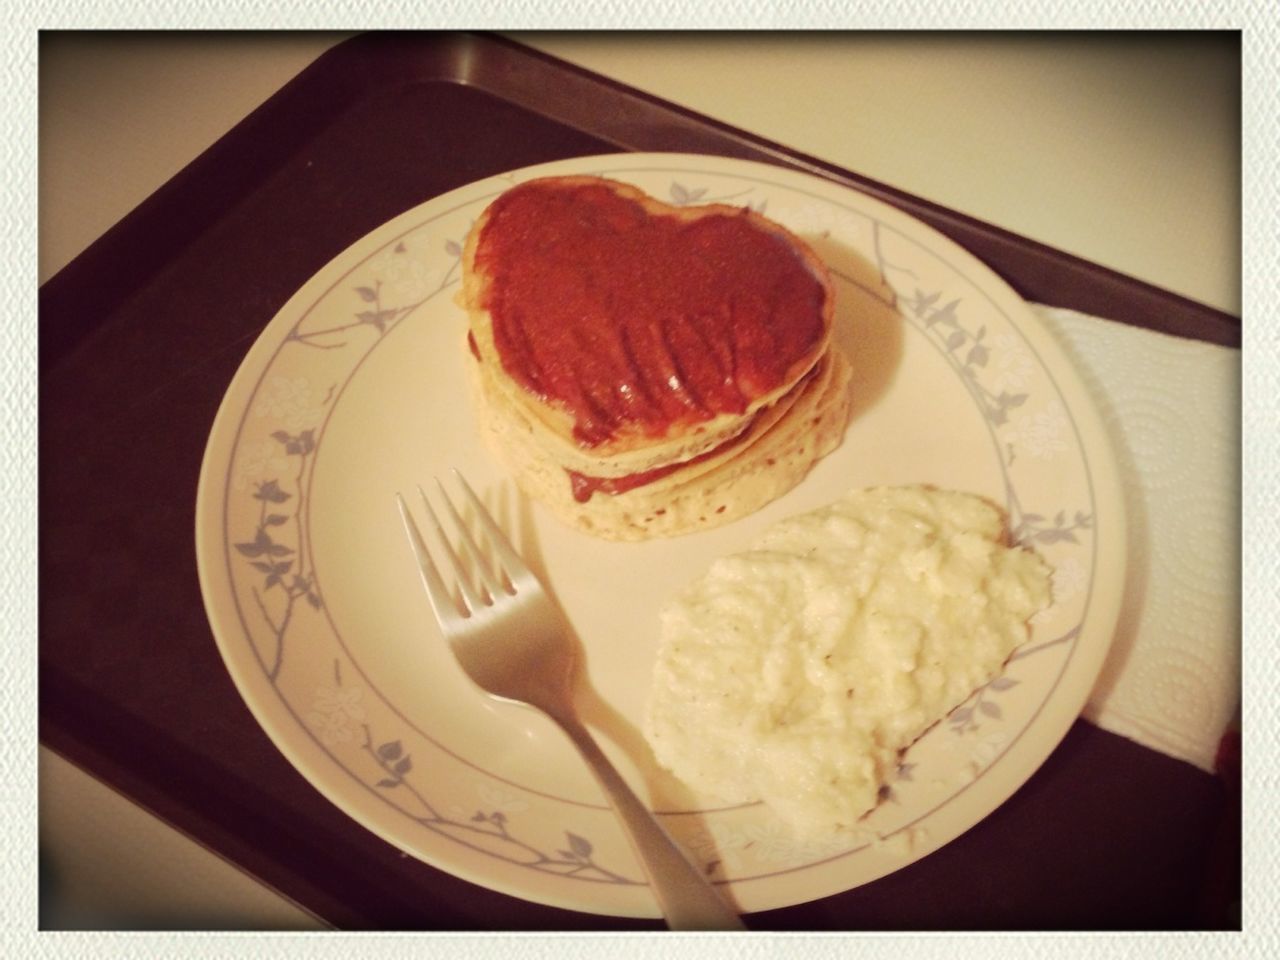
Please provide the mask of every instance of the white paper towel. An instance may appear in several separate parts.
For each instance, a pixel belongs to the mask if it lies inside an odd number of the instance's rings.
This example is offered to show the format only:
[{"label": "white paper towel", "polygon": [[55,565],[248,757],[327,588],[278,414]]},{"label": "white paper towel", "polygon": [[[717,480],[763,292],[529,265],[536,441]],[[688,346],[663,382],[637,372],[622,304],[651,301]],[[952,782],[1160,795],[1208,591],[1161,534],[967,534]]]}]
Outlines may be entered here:
[{"label": "white paper towel", "polygon": [[1219,741],[1239,707],[1241,657],[1240,582],[1240,351],[1161,334],[1062,309],[1032,305],[1075,362],[1106,423],[1119,462],[1129,521],[1129,551],[1125,595],[1114,643],[1083,715],[1103,728],[1212,772]]}]

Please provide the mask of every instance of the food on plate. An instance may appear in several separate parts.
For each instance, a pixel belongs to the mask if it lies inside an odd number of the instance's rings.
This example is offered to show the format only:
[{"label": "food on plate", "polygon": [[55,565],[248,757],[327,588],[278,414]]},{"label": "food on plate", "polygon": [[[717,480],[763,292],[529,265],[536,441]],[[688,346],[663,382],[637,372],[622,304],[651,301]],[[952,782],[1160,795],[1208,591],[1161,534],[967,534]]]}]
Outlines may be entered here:
[{"label": "food on plate", "polygon": [[472,391],[481,432],[522,489],[578,529],[609,539],[642,539],[708,528],[750,513],[795,485],[814,462],[840,443],[849,409],[849,364],[833,341],[834,291],[825,265],[800,238],[750,209],[722,205],[670,206],[623,182],[573,175],[532,180],[505,191],[479,217],[464,248],[461,303],[468,312]]},{"label": "food on plate", "polygon": [[901,753],[943,717],[998,675],[1014,650],[1028,638],[1030,618],[1050,603],[1050,569],[1035,552],[1007,545],[1003,514],[986,500],[969,494],[912,486],[854,490],[833,504],[777,523],[748,551],[720,559],[662,608],[660,642],[644,730],[659,763],[707,797],[730,804],[764,799],[800,837],[828,836],[850,829],[876,805],[882,786],[898,766]]}]

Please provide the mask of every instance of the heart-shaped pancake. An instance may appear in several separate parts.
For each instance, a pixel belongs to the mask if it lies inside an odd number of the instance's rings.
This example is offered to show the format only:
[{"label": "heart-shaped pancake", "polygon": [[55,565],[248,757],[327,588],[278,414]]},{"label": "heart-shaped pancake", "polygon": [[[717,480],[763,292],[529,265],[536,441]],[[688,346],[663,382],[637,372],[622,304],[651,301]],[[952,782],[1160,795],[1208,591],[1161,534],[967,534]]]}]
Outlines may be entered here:
[{"label": "heart-shaped pancake", "polygon": [[487,209],[473,232],[466,256],[466,305],[483,316],[476,332],[479,352],[496,356],[505,374],[529,395],[529,402],[550,407],[548,420],[570,417],[572,439],[602,455],[610,447],[641,446],[695,430],[721,417],[739,417],[785,393],[814,365],[830,337],[833,299],[826,268],[799,239],[749,209],[715,205],[674,208],[627,185],[592,177],[536,179],[506,192]]},{"label": "heart-shaped pancake", "polygon": [[[632,507],[694,477],[709,475],[751,450],[796,407],[817,427],[817,414],[833,423],[847,411],[847,373],[842,356],[832,360],[833,289],[825,266],[802,240],[753,210],[722,205],[670,206],[629,185],[594,177],[555,177],[528,181],[501,194],[478,219],[464,248],[462,304],[470,316],[469,340],[481,413],[489,437],[504,436],[503,460],[519,462],[514,471],[530,494],[546,500],[545,487],[559,485],[572,504],[617,500],[633,523]],[[789,487],[839,436],[810,444]],[[655,502],[645,530],[673,526],[670,506]],[[697,508],[722,523],[730,505],[707,503]]]}]

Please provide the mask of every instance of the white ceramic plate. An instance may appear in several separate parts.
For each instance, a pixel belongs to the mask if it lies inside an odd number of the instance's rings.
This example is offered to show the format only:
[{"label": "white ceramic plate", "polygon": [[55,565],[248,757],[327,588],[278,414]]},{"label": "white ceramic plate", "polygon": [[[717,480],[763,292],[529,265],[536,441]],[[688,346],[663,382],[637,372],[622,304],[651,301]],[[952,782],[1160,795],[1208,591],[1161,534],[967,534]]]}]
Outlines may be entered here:
[{"label": "white ceramic plate", "polygon": [[[212,430],[199,487],[196,540],[207,610],[228,669],[258,721],[299,771],[327,797],[368,829],[415,857],[486,887],[558,907],[625,916],[658,916],[638,864],[587,771],[565,739],[539,713],[487,700],[464,678],[436,630],[398,519],[393,495],[457,466],[487,499],[558,596],[587,651],[590,690],[585,715],[625,775],[745,912],[780,907],[846,890],[897,869],[946,843],[990,813],[1041,765],[1080,712],[1111,640],[1123,579],[1125,525],[1116,469],[1098,417],[1069,363],[1029,308],[982,263],[926,226],[873,199],[811,176],[747,162],[702,156],[631,154],[560,161],[471,184],[412,209],[352,245],[308,282],[268,325],[233,380]],[[745,520],[706,533],[642,544],[611,544],[572,532],[517,496],[477,441],[464,383],[465,317],[455,303],[461,245],[475,217],[501,191],[534,175],[607,174],[673,203],[722,202],[752,206],[810,240],[837,277],[839,331],[855,363],[855,410],[843,444],[789,494]],[[983,689],[912,748],[891,794],[854,837],[823,843],[796,843],[761,804],[728,808],[689,794],[655,768],[638,729],[655,644],[657,606],[718,556],[742,549],[780,517],[825,504],[852,487],[922,482],[985,495],[1007,507],[1013,532],[1055,565],[1055,600],[1002,678]]]}]

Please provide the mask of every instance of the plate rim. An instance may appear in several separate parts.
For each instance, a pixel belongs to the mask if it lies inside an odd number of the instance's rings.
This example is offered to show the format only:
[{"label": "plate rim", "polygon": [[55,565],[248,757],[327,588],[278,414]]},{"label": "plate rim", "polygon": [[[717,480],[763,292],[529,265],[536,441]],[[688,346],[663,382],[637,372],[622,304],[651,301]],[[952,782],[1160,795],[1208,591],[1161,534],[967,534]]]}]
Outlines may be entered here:
[{"label": "plate rim", "polygon": [[[1083,420],[1090,443],[1075,425],[1095,508],[1107,503],[1113,516],[1108,525],[1109,555],[1115,587],[1105,610],[1098,610],[1091,596],[1080,624],[1105,622],[1112,637],[1119,617],[1127,559],[1127,525],[1115,451],[1095,403],[1070,356],[1031,307],[1003,278],[968,250],[929,225],[881,199],[815,173],[754,161],[706,154],[658,153],[614,153],[561,159],[520,168],[474,181],[422,202],[373,228],[327,261],[273,315],[245,355],[225,391],[207,439],[196,492],[195,533],[198,572],[205,609],[224,664],[258,724],[296,770],[328,800],[371,832],[404,851],[404,842],[374,819],[364,817],[315,781],[311,760],[295,747],[296,733],[255,696],[258,679],[232,651],[219,622],[223,614],[215,600],[215,554],[226,552],[221,542],[221,523],[209,528],[207,518],[212,503],[226,496],[225,484],[219,488],[215,473],[225,480],[227,471],[214,471],[218,443],[230,422],[243,415],[252,390],[237,404],[252,368],[257,377],[264,375],[282,342],[277,342],[279,322],[309,300],[315,301],[338,282],[324,279],[345,262],[361,263],[391,240],[380,239],[396,224],[409,221],[425,209],[476,190],[464,205],[475,204],[485,197],[480,187],[492,185],[494,194],[519,179],[565,171],[566,164],[582,173],[594,165],[606,174],[624,174],[644,165],[649,173],[666,166],[677,172],[738,175],[750,171],[759,181],[796,190],[778,179],[812,184],[823,192],[848,193],[922,234],[979,274],[983,291],[992,284],[1017,313],[1008,317],[1038,353],[1047,349],[1053,363],[1037,358],[1060,396],[1084,401],[1070,406],[1071,418]],[[948,839],[954,839],[992,814],[1048,759],[1086,704],[1092,683],[1078,682],[1074,696],[1065,698],[1056,690],[1036,709],[1038,714],[1053,705],[1051,744],[1036,762],[1005,763],[996,782],[1001,797],[984,813]],[[588,902],[573,902],[528,885],[496,883],[491,871],[425,858],[419,851],[405,851],[439,869],[496,891],[546,905],[620,916],[657,916],[652,907],[630,913]],[[1091,656],[1068,662],[1055,686],[1060,686],[1068,673],[1097,678],[1111,642],[1091,644]],[[752,884],[767,877],[734,879],[732,884]],[[816,899],[808,896],[775,905],[784,906]],[[1095,571],[1103,551],[1095,538]],[[228,469],[234,450],[234,441],[224,454]],[[1054,376],[1062,370],[1065,384]],[[819,893],[817,899],[840,892]]]}]

